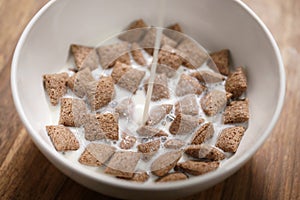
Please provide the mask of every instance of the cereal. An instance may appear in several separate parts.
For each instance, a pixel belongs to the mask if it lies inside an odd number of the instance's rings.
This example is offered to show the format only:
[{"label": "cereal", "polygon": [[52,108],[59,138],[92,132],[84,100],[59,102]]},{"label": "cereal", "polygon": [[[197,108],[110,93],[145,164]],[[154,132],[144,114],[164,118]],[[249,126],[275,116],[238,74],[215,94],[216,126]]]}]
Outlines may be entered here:
[{"label": "cereal", "polygon": [[169,139],[171,140],[167,140],[164,144],[164,147],[168,149],[179,149],[185,145],[185,142],[181,140],[177,139]]},{"label": "cereal", "polygon": [[201,159],[207,159],[213,161],[217,161],[225,159],[225,155],[223,152],[212,146],[207,144],[201,144],[199,145],[190,145],[185,149],[185,153],[190,156],[194,158]]},{"label": "cereal", "polygon": [[75,63],[78,70],[82,70],[86,68],[88,68],[91,70],[93,70],[97,68],[99,63],[99,58],[95,49],[96,48],[84,46],[82,45],[72,44],[71,47],[71,53],[73,54]]},{"label": "cereal", "polygon": [[217,68],[220,73],[226,76],[230,75],[229,74],[229,55],[230,53],[228,49],[222,49],[224,50],[219,50],[221,51],[211,53],[210,55],[212,59],[216,65]]},{"label": "cereal", "polygon": [[83,100],[79,99],[67,98],[62,98],[61,101],[60,116],[59,120],[59,124],[67,126],[78,127],[82,125],[84,121],[83,116],[84,118],[84,115],[87,111],[86,106]]},{"label": "cereal", "polygon": [[137,138],[136,140],[136,137],[129,135],[125,133],[122,133],[122,141],[120,143],[120,148],[123,149],[129,149],[133,147],[136,142]]},{"label": "cereal", "polygon": [[182,154],[180,151],[172,151],[165,153],[160,156],[155,160],[153,162],[151,165],[151,172],[155,175],[160,177],[165,175],[173,168],[174,168],[179,159],[181,158]]},{"label": "cereal", "polygon": [[134,176],[134,172],[137,164],[140,158],[140,153],[132,152],[128,151],[124,151],[122,152],[116,152],[110,160],[108,164],[107,163],[107,167],[104,172],[112,175],[124,178],[131,178]]},{"label": "cereal", "polygon": [[249,110],[248,99],[244,100],[236,101],[232,101],[226,108],[223,114],[224,122],[225,124],[240,123],[247,122],[249,119]]},{"label": "cereal", "polygon": [[171,173],[157,179],[156,182],[160,183],[161,182],[171,182],[176,181],[189,179],[188,178],[184,173],[178,172],[174,172],[176,173]]},{"label": "cereal", "polygon": [[202,70],[204,71],[197,71],[190,74],[190,76],[194,77],[195,78],[200,82],[203,84],[208,84],[221,82],[225,80],[225,77],[222,75],[218,73],[206,70]]},{"label": "cereal", "polygon": [[115,111],[115,112],[119,114],[120,117],[129,117],[133,109],[134,105],[131,99],[132,98],[126,98],[122,100],[121,100],[119,104],[116,106]]},{"label": "cereal", "polygon": [[135,172],[132,178],[130,179],[126,179],[128,180],[138,182],[146,182],[149,178],[149,174],[146,172]]},{"label": "cereal", "polygon": [[130,30],[123,33],[119,36],[119,39],[133,43],[134,42],[138,42],[144,35],[146,30],[142,29],[148,27],[148,25],[141,19],[139,19],[134,21],[130,24],[129,25],[126,30]]},{"label": "cereal", "polygon": [[227,100],[226,93],[218,90],[213,90],[205,95],[201,100],[201,106],[205,114],[209,116],[213,116],[215,115],[223,109],[227,102]]},{"label": "cereal", "polygon": [[226,152],[230,152],[234,153],[236,152],[242,138],[246,129],[243,127],[238,126],[236,127],[232,127],[223,129],[218,138],[216,144],[216,146]]},{"label": "cereal", "polygon": [[111,113],[105,113],[103,114],[96,114],[96,117],[99,121],[100,126],[102,131],[104,132],[107,139],[116,140],[120,139],[119,138],[118,134],[119,130],[118,121],[117,116]]},{"label": "cereal", "polygon": [[126,42],[119,42],[114,44],[103,46],[98,47],[97,49],[99,56],[100,63],[103,69],[106,69],[111,67],[114,66],[115,62],[118,61],[129,65],[130,63],[129,48],[129,44]]},{"label": "cereal", "polygon": [[219,162],[213,161],[215,162],[209,162],[193,161],[189,160],[189,161],[182,162],[177,164],[176,167],[177,168],[185,172],[196,176],[200,175],[216,170],[219,166]]},{"label": "cereal", "polygon": [[167,134],[163,131],[157,128],[155,128],[151,126],[142,126],[135,131],[141,136],[146,137],[150,137],[154,136],[155,137],[166,136]]},{"label": "cereal", "polygon": [[176,95],[179,96],[183,96],[189,94],[195,94],[199,95],[204,91],[205,87],[200,84],[196,79],[188,75],[184,74],[183,73],[180,77],[180,78],[176,87]]},{"label": "cereal", "polygon": [[192,133],[195,130],[199,123],[199,119],[195,117],[189,116],[191,115],[178,114],[175,118],[173,122],[171,124],[169,130],[170,133],[174,135],[183,135]]},{"label": "cereal", "polygon": [[150,111],[148,119],[146,122],[146,125],[150,125],[150,126],[158,124],[167,114],[169,114],[173,107],[173,105],[171,104],[161,104],[163,105],[158,105],[153,107]]},{"label": "cereal", "polygon": [[[170,96],[168,87],[167,76],[164,74],[157,74],[154,80],[153,87],[153,92],[151,98],[152,101],[157,101],[163,99],[168,99]],[[145,93],[147,93],[149,81],[149,79],[148,78],[145,82]]]},{"label": "cereal", "polygon": [[115,96],[115,92],[113,80],[111,76],[106,77],[102,76],[103,77],[100,77],[99,81],[95,81],[91,82],[87,85],[87,91],[86,91],[89,104],[92,110],[97,110],[109,104],[114,97]]},{"label": "cereal", "polygon": [[154,140],[146,143],[142,143],[138,145],[137,146],[138,152],[142,153],[142,156],[144,160],[148,160],[159,150],[160,146],[160,140]]},{"label": "cereal", "polygon": [[183,59],[183,65],[184,65],[188,68],[192,69],[196,69],[203,65],[206,60],[208,59],[208,55],[206,52],[199,48],[198,44],[197,44],[192,40],[188,38],[186,38],[178,45],[177,49],[179,50],[181,58]]},{"label": "cereal", "polygon": [[194,144],[200,144],[209,139],[213,136],[214,132],[214,128],[212,123],[210,122],[203,124],[196,132],[193,138],[191,143]]},{"label": "cereal", "polygon": [[245,74],[242,68],[243,67],[238,67],[235,72],[231,73],[226,81],[225,87],[226,91],[231,93],[234,98],[240,97],[247,89],[247,79]]},{"label": "cereal", "polygon": [[193,116],[198,115],[199,111],[199,105],[197,104],[197,100],[195,95],[187,95],[185,96],[175,104],[175,115],[178,115],[180,113],[187,115],[191,115]]},{"label": "cereal", "polygon": [[136,63],[140,65],[145,66],[147,63],[142,53],[141,47],[140,47],[138,43],[133,43],[131,46],[131,50],[132,56]]},{"label": "cereal", "polygon": [[79,143],[75,136],[74,135],[67,127],[60,125],[53,125],[51,126],[46,126],[46,130],[54,146],[57,151],[64,151],[75,150],[79,149]]},{"label": "cereal", "polygon": [[89,144],[88,144],[84,151],[81,155],[78,161],[82,164],[92,166],[102,166],[105,162],[109,160],[110,157],[114,154],[116,149],[110,145],[98,143],[91,143]]},{"label": "cereal", "polygon": [[140,70],[135,69],[131,67],[128,65],[118,62],[116,62],[116,63],[111,74],[112,77],[115,83],[121,87],[133,93],[135,93],[139,86],[141,82],[141,81],[145,75],[145,72]]},{"label": "cereal", "polygon": [[175,71],[180,67],[182,63],[182,59],[176,54],[175,49],[170,46],[166,45],[165,44],[159,52],[158,57],[158,64],[167,66],[175,70]]},{"label": "cereal", "polygon": [[89,68],[86,68],[74,74],[73,76],[69,78],[67,83],[69,87],[73,92],[76,96],[81,97],[81,98],[85,96],[88,84],[93,81],[94,81],[94,79]]},{"label": "cereal", "polygon": [[65,72],[57,74],[47,74],[43,76],[43,80],[45,89],[50,99],[50,103],[55,106],[56,105],[59,103],[59,99],[65,95],[67,91],[67,88],[68,74]]}]

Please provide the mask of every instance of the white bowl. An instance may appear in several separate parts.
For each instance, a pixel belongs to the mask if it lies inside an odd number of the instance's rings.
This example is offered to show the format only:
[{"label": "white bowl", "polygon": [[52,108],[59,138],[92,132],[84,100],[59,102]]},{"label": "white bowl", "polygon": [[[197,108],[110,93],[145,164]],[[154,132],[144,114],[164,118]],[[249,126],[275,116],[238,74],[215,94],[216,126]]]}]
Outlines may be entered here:
[{"label": "white bowl", "polygon": [[11,79],[12,91],[15,104],[21,118],[34,142],[46,157],[60,170],[74,180],[87,187],[104,194],[122,198],[147,199],[182,197],[203,190],[223,180],[238,170],[258,149],[268,137],[278,118],[283,104],[285,91],[285,74],[279,50],[271,34],[261,20],[243,3],[237,0],[191,0],[187,1],[173,0],[167,3],[165,24],[179,22],[187,34],[192,37],[210,51],[218,50],[222,48],[230,48],[232,55],[233,65],[246,65],[249,82],[249,88],[247,94],[250,100],[250,109],[251,115],[249,127],[235,155],[228,160],[216,171],[184,181],[162,184],[140,184],[122,181],[108,176],[87,170],[78,164],[72,163],[54,149],[45,131],[44,126],[51,123],[50,110],[46,100],[42,83],[42,75],[46,73],[54,73],[59,71],[65,64],[68,54],[69,45],[73,43],[95,45],[110,36],[121,31],[128,23],[138,18],[142,18],[150,24],[156,25],[159,0],[129,0],[125,1],[117,0],[54,0],[45,5],[34,17],[27,26],[22,35],[16,48],[12,64]]}]

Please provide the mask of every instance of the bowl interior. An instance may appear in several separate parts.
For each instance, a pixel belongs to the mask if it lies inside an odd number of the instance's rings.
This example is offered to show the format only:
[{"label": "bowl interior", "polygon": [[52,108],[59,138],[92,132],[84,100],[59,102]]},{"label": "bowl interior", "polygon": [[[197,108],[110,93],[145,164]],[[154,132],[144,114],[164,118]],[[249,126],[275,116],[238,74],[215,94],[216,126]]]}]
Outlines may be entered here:
[{"label": "bowl interior", "polygon": [[[50,113],[51,109],[48,104],[45,95],[42,82],[42,74],[59,72],[65,65],[68,55],[69,44],[75,43],[93,46],[110,36],[119,32],[130,22],[138,18],[142,18],[149,24],[156,25],[159,0],[146,1],[136,0],[121,1],[117,0],[61,0],[52,2],[43,11],[38,14],[27,28],[20,41],[15,54],[13,66],[12,83],[14,98],[22,118],[36,143],[46,145],[45,149],[55,157],[61,156],[54,149],[43,127],[53,123]],[[255,17],[237,1],[199,0],[182,1],[178,0],[167,1],[165,25],[176,22],[181,24],[185,32],[210,51],[220,50],[227,47],[231,52],[233,67],[241,65],[246,67],[249,83],[247,94],[250,102],[250,111],[251,117],[248,130],[243,138],[237,153],[220,167],[219,174],[224,168],[224,173],[232,168],[236,168],[242,164],[241,158],[244,158],[243,162],[252,155],[269,133],[270,129],[274,122],[273,116],[278,114],[278,106],[282,100],[284,84],[280,60],[276,47],[264,28],[260,25]],[[99,174],[94,178],[105,179],[103,175]]]}]

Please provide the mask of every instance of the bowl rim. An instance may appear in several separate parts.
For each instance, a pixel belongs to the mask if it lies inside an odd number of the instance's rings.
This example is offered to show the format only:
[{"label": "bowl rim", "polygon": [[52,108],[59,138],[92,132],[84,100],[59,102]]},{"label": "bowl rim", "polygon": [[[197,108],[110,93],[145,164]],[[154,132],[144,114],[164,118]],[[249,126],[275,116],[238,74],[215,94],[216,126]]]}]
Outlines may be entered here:
[{"label": "bowl rim", "polygon": [[[79,170],[72,162],[65,158],[57,152],[41,138],[36,130],[34,130],[26,116],[22,107],[17,85],[17,71],[20,52],[27,37],[31,29],[34,25],[45,12],[58,1],[56,0],[52,0],[45,4],[35,15],[30,21],[24,30],[16,46],[12,60],[11,71],[11,87],[14,104],[20,117],[28,132],[35,144],[44,155],[57,167],[61,166],[69,170],[94,181],[97,182],[108,185],[127,189],[156,191],[157,190],[172,190],[180,188],[185,188],[208,182],[216,178],[222,178],[228,172],[233,172],[241,167],[245,162],[249,160],[262,145],[270,134],[276,123],[280,115],[284,103],[286,84],[286,77],[282,58],[276,42],[271,33],[259,17],[243,2],[239,0],[233,0],[233,2],[238,4],[242,8],[255,20],[266,35],[270,42],[276,57],[279,68],[279,73],[280,83],[278,101],[274,114],[266,130],[253,146],[245,153],[234,162],[229,163],[221,170],[217,170],[207,174],[184,181],[161,184],[141,184],[133,182],[121,181],[113,177],[109,177],[108,175],[94,172],[88,172],[85,170]],[[97,174],[97,176],[93,175]]]}]

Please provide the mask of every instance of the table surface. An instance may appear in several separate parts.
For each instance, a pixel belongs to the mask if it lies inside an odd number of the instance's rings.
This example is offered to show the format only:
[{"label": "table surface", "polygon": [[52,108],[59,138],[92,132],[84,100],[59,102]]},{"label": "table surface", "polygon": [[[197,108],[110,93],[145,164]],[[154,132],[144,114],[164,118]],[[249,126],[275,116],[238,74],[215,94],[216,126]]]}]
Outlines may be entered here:
[{"label": "table surface", "polygon": [[[273,34],[281,50],[283,56],[287,78],[286,97],[284,107],[280,118],[271,135],[250,161],[231,177],[209,189],[189,197],[183,198],[189,200],[210,199],[300,199],[300,157],[298,145],[300,145],[300,72],[300,0],[244,0],[248,5],[261,17]],[[71,180],[55,168],[41,153],[33,143],[18,116],[13,103],[10,87],[10,75],[12,55],[19,37],[27,23],[33,16],[47,1],[43,0],[0,0],[0,199],[113,199],[90,190]]]}]

